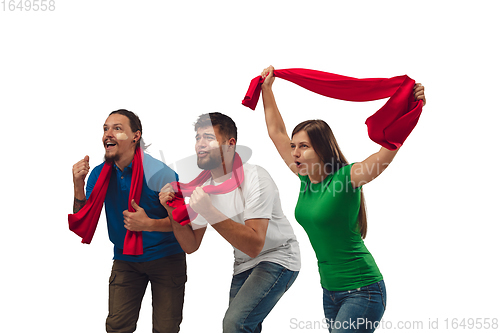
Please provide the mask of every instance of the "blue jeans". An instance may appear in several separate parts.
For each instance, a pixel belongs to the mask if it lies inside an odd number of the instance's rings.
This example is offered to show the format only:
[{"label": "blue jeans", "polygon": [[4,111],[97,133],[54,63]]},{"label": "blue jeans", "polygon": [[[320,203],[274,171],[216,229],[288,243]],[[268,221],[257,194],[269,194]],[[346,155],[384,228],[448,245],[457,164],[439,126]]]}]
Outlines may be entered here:
[{"label": "blue jeans", "polygon": [[223,322],[223,333],[248,332],[248,333],[261,332],[263,320],[270,312],[284,293],[288,290],[295,280],[299,271],[291,271],[280,265],[275,263],[264,261],[253,268],[233,276],[230,293],[229,307],[226,312]]},{"label": "blue jeans", "polygon": [[323,288],[323,297],[324,313],[329,325],[330,332],[340,333],[355,332],[373,332],[378,326],[385,310],[386,306],[386,291],[384,281],[380,281],[357,289],[346,291],[329,291]]}]

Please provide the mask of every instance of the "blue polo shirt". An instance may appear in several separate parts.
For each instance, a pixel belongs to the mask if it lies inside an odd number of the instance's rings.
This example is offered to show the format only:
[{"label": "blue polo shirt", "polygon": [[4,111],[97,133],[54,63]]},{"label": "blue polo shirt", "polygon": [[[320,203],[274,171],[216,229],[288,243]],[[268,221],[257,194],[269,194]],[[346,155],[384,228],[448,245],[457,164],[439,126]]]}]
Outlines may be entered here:
[{"label": "blue polo shirt", "polygon": [[[173,232],[142,232],[143,240],[143,255],[123,255],[123,244],[127,230],[124,226],[123,211],[128,209],[128,200],[130,191],[132,171],[132,163],[121,172],[117,166],[113,165],[105,200],[105,208],[109,237],[114,246],[114,259],[135,262],[144,262],[162,258],[171,255],[179,253],[183,251],[176,239]],[[162,187],[166,184],[178,180],[178,175],[171,169],[163,163],[147,154],[144,154],[143,166],[144,170],[144,181],[139,206],[143,208],[149,217],[153,219],[161,219],[167,217],[168,213],[159,201],[158,195]],[[86,195],[88,199],[103,167],[104,162],[93,169],[88,179],[86,187]]]}]

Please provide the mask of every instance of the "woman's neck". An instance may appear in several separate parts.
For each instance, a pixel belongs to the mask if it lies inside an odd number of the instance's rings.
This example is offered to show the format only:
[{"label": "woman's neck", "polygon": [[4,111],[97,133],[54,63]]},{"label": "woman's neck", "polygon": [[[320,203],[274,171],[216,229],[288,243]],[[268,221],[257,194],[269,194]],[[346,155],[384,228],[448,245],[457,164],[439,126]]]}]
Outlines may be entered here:
[{"label": "woman's neck", "polygon": [[322,164],[320,168],[315,170],[312,170],[312,172],[308,174],[309,180],[310,178],[311,183],[319,183],[321,182],[328,177],[329,173],[328,174]]}]

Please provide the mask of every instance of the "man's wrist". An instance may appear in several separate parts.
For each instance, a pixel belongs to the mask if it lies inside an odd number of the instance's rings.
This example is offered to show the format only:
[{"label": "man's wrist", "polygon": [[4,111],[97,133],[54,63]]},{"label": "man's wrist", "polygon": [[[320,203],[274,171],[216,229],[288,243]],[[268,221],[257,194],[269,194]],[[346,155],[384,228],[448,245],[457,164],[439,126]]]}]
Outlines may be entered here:
[{"label": "man's wrist", "polygon": [[147,217],[149,218],[144,222],[143,227],[143,231],[152,232],[150,231],[155,231],[155,228],[159,225],[157,224],[158,220]]},{"label": "man's wrist", "polygon": [[170,219],[170,217],[165,217],[167,218],[159,219],[153,219],[149,218],[148,221],[145,222],[144,227],[144,231],[153,232],[164,232],[173,231],[173,224]]},{"label": "man's wrist", "polygon": [[201,213],[200,215],[202,215],[209,224],[212,225],[225,220],[228,219],[225,215],[221,213],[218,209],[212,206],[211,209],[206,212]]},{"label": "man's wrist", "polygon": [[82,200],[86,200],[85,192],[83,187],[76,187],[75,185],[74,191],[74,195],[75,199]]}]

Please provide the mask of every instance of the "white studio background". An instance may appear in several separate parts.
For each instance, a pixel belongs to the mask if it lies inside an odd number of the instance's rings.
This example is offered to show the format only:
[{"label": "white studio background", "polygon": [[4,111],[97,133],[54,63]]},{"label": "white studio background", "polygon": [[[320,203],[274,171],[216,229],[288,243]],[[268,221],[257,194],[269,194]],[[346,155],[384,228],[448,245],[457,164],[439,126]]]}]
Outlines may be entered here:
[{"label": "white studio background", "polygon": [[[441,331],[455,319],[500,318],[498,256],[499,218],[495,209],[498,199],[498,118],[499,64],[497,2],[491,1],[466,2],[462,1],[205,1],[55,0],[55,11],[10,11],[6,0],[0,12],[0,104],[4,149],[1,166],[3,255],[1,331],[10,332],[104,332],[108,293],[107,284],[112,262],[112,247],[107,236],[104,212],[91,246],[81,244],[79,238],[68,230],[67,219],[73,204],[72,165],[88,154],[92,168],[102,162],[102,125],[109,112],[123,107],[139,114],[150,153],[159,159],[161,149],[168,164],[194,153],[194,122],[199,114],[216,110],[231,116],[239,127],[239,143],[253,149],[250,162],[268,169],[279,188],[283,207],[301,243],[302,269],[295,284],[264,321],[264,332],[327,332],[317,326],[323,317],[322,296],[315,257],[305,233],[293,218],[299,183],[280,160],[266,132],[261,101],[255,112],[240,105],[250,80],[271,64],[278,68],[310,68],[359,78],[388,77],[406,74],[425,85],[428,102],[418,124],[388,170],[365,189],[369,218],[368,246],[384,275],[388,291],[388,306],[383,320],[408,332],[438,331],[428,324],[437,320]],[[210,228],[199,251],[188,256],[188,279],[181,332],[219,332],[227,305],[232,269],[232,248]],[[331,126],[348,160],[360,161],[379,149],[368,137],[364,120],[385,102],[350,103],[319,96],[278,78],[273,87],[289,132],[298,122],[313,118],[325,119]],[[151,298],[149,289],[144,299],[137,332],[151,332]]]}]

